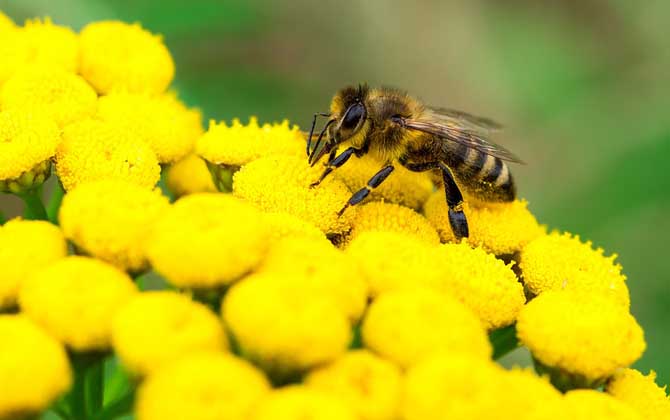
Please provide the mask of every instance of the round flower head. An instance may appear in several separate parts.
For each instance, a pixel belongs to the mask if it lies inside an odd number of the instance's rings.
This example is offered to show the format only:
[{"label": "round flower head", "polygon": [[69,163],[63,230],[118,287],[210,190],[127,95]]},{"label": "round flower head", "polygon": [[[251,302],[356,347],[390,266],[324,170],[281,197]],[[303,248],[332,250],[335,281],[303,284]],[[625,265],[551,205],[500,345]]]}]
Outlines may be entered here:
[{"label": "round flower head", "polygon": [[95,91],[79,76],[61,69],[32,68],[18,72],[4,84],[0,93],[0,108],[5,109],[29,110],[43,113],[52,119],[61,127],[69,123],[89,117],[95,113],[97,98]]},{"label": "round flower head", "polygon": [[478,318],[462,304],[453,298],[425,289],[389,292],[381,295],[371,304],[362,326],[362,337],[364,345],[382,356],[404,367],[408,367],[433,354],[442,352],[459,353],[466,353],[475,357],[489,358],[492,350],[486,332]]},{"label": "round flower head", "polygon": [[0,191],[20,192],[42,184],[48,175],[50,168],[49,159],[54,156],[58,144],[61,138],[58,126],[50,119],[43,114],[13,110],[0,111]]},{"label": "round flower head", "polygon": [[330,364],[312,371],[305,379],[305,385],[339,397],[345,401],[354,409],[361,420],[393,420],[399,418],[399,405],[402,380],[400,371],[396,366],[366,350],[357,350],[348,353]]},{"label": "round flower head", "polygon": [[619,368],[628,366],[639,358],[645,348],[645,343],[642,330],[633,317],[622,307],[606,297],[566,291],[548,291],[530,301],[520,312],[517,323],[517,334],[520,340],[540,363],[552,369],[552,380],[557,386],[562,387],[562,377],[568,381],[567,385],[576,383],[585,386],[598,383],[610,376]]},{"label": "round flower head", "polygon": [[[420,209],[433,191],[433,184],[428,174],[412,172],[397,164],[392,174],[377,188],[371,191],[368,197],[368,201],[387,201],[393,203],[400,204],[413,209]],[[369,156],[358,158],[354,156],[347,161],[343,166],[333,171],[333,176],[344,182],[351,191],[356,191],[365,186],[370,179],[381,167],[377,160]],[[323,170],[322,166],[319,170]]]},{"label": "round flower head", "polygon": [[338,213],[348,201],[351,194],[344,184],[329,177],[317,187],[311,189],[309,185],[318,178],[322,169],[310,166],[305,158],[282,155],[275,155],[260,158],[251,162],[234,174],[233,194],[256,205],[266,212],[286,212],[312,223],[327,234],[340,235],[346,233],[356,216],[356,207],[350,208],[338,218]]},{"label": "round flower head", "polygon": [[[508,255],[516,252],[533,239],[544,233],[544,227],[540,226],[535,218],[528,210],[526,201],[517,200],[509,203],[488,203],[466,202],[464,206],[464,212],[467,218],[469,227],[469,236],[467,240],[471,245],[482,247],[487,251],[496,255]],[[430,197],[425,206],[425,215],[437,230],[444,242],[455,242],[448,218],[448,209],[444,195],[444,191],[437,191]]]},{"label": "round flower head", "polygon": [[306,237],[294,237],[281,240],[272,245],[266,258],[257,272],[266,273],[269,281],[282,283],[282,287],[289,289],[299,289],[331,299],[352,321],[359,320],[367,304],[367,286],[364,279],[355,262],[325,239],[317,240]]},{"label": "round flower head", "polygon": [[225,122],[218,123],[210,121],[209,130],[196,142],[196,152],[204,159],[210,163],[236,169],[260,157],[279,154],[304,158],[305,144],[305,138],[296,126],[290,126],[286,119],[281,123],[270,124],[266,123],[259,127],[257,117],[251,117],[247,125],[243,125],[238,119],[234,119],[229,127]]},{"label": "round flower head", "polygon": [[4,30],[0,30],[0,56],[2,56],[2,60],[0,60],[0,87],[4,82],[15,74],[17,70],[24,67],[28,61],[30,56],[30,50],[28,40],[24,31],[17,29],[12,30],[8,28]]},{"label": "round flower head", "polygon": [[168,200],[157,190],[153,191],[129,182],[118,180],[103,180],[86,183],[71,190],[63,199],[59,214],[59,220],[65,236],[84,252],[112,264],[125,271],[139,272],[147,268],[148,263],[145,256],[144,241],[154,220],[169,207]]},{"label": "round flower head", "polygon": [[381,202],[371,202],[361,206],[353,223],[350,238],[354,238],[363,232],[377,230],[398,232],[414,236],[430,244],[439,244],[440,239],[435,230],[426,218],[407,207],[396,204]]},{"label": "round flower head", "polygon": [[145,30],[138,24],[129,24],[118,21],[100,21],[85,25],[80,34],[80,74],[102,95],[116,89],[137,93],[144,92],[154,94],[164,92],[173,79],[175,70],[173,60],[161,38]]},{"label": "round flower head", "polygon": [[494,383],[495,389],[490,393],[491,399],[488,405],[486,419],[497,418],[537,420],[556,420],[556,413],[562,412],[562,396],[559,391],[555,389],[545,377],[539,377],[529,369],[514,368],[508,371],[501,371]]},{"label": "round flower head", "polygon": [[11,419],[31,417],[46,409],[50,404],[69,389],[72,381],[72,376],[66,352],[61,344],[22,315],[0,315],[0,337],[2,337],[0,364],[0,382],[2,389],[0,396],[0,419]]},{"label": "round flower head", "polygon": [[319,364],[333,360],[345,352],[350,340],[350,325],[344,312],[334,304],[332,299],[309,291],[285,286],[282,282],[272,278],[270,274],[259,274],[250,277],[233,286],[225,296],[222,307],[223,318],[238,343],[243,354],[253,360],[277,378],[285,378]]},{"label": "round flower head", "polygon": [[13,22],[11,18],[1,11],[0,12],[0,33],[4,32],[13,31],[17,29],[17,25]]},{"label": "round flower head", "polygon": [[107,179],[116,179],[125,180],[149,188],[153,188],[160,178],[160,167],[155,154],[147,144],[135,137],[133,133],[105,122],[90,119],[71,124],[64,128],[63,140],[59,146],[56,155],[56,172],[66,192],[85,182]]},{"label": "round flower head", "polygon": [[170,165],[167,171],[166,183],[168,188],[173,195],[178,198],[185,195],[201,192],[216,192],[216,187],[212,181],[212,177],[205,163],[201,158],[194,154],[189,154],[181,160]]},{"label": "round flower head", "polygon": [[162,215],[155,223],[147,243],[147,254],[154,269],[165,276],[171,283],[178,287],[199,288],[211,288],[229,284],[245,275],[259,264],[265,253],[267,246],[268,231],[266,226],[262,223],[260,213],[252,206],[229,195],[217,193],[198,193],[181,198]]},{"label": "round flower head", "polygon": [[59,68],[71,72],[76,73],[78,68],[79,52],[79,46],[78,37],[72,29],[67,27],[53,24],[49,17],[43,20],[37,19],[27,20],[23,28],[20,29],[26,39],[29,54],[28,59],[24,64],[48,68]]},{"label": "round flower head", "polygon": [[174,292],[162,291],[140,293],[119,310],[112,324],[112,340],[114,348],[124,366],[135,375],[142,376],[162,370],[163,366],[198,351],[224,351],[227,347],[227,340],[222,324],[216,315],[202,304],[191,301],[188,297]]},{"label": "round flower head", "polygon": [[577,390],[571,391],[565,394],[564,402],[562,411],[566,418],[577,420],[590,420],[594,419],[613,420],[643,420],[643,417],[631,407],[626,404],[619,401],[605,393],[588,389],[590,390]]},{"label": "round flower head", "polygon": [[634,369],[622,369],[615,374],[609,381],[606,387],[606,391],[616,399],[625,403],[637,410],[644,419],[661,419],[666,420],[670,419],[670,401],[666,393],[665,387],[660,387],[655,383],[656,373],[652,370],[647,376]]},{"label": "round flower head", "polygon": [[19,293],[19,303],[23,312],[55,337],[76,351],[95,351],[109,349],[110,342],[111,319],[117,311],[137,290],[130,277],[112,266],[103,262],[85,257],[72,256],[59,260],[36,272],[25,281]]},{"label": "round flower head", "polygon": [[139,388],[135,414],[139,420],[189,419],[194,420],[246,420],[255,404],[270,391],[270,386],[263,374],[246,361],[228,354],[204,352],[188,356],[159,370],[148,378]]},{"label": "round flower head", "polygon": [[55,226],[45,221],[27,221],[15,219],[8,222],[0,228],[0,267],[2,267],[2,276],[0,276],[0,309],[10,308],[15,305],[18,292],[21,286],[32,273],[53,262],[64,257],[67,251],[64,237],[60,230]]},{"label": "round flower head", "polygon": [[347,405],[343,400],[329,393],[324,392],[301,385],[294,385],[275,390],[261,399],[257,406],[253,411],[250,420],[257,420],[354,420],[358,418],[352,408]]},{"label": "round flower head", "polygon": [[605,257],[601,248],[593,250],[591,242],[582,243],[578,237],[565,233],[554,232],[537,238],[524,247],[520,255],[521,261],[519,265],[523,274],[523,280],[529,291],[536,295],[548,290],[557,290],[564,289],[580,291],[586,293],[610,296],[628,308],[630,300],[628,289],[625,282],[626,277],[621,273],[621,266],[615,262],[616,255]]},{"label": "round flower head", "polygon": [[118,92],[114,92],[99,98],[98,109],[98,117],[111,124],[128,130],[151,146],[161,163],[172,163],[184,158],[193,148],[196,139],[202,134],[200,111],[189,109],[178,100],[175,94],[171,93],[154,96],[147,94]]},{"label": "round flower head", "polygon": [[267,224],[271,236],[271,240],[275,241],[283,238],[298,237],[311,238],[312,240],[319,241],[327,240],[325,234],[314,225],[304,220],[285,212],[271,212],[262,214],[263,221]]}]

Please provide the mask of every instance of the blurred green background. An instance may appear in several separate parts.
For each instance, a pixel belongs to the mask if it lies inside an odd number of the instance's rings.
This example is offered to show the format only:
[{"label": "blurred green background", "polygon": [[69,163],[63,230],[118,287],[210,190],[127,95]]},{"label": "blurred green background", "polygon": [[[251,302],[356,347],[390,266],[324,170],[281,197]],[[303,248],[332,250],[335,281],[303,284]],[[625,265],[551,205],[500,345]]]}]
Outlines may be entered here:
[{"label": "blurred green background", "polygon": [[403,87],[430,104],[462,109],[502,121],[507,128],[497,139],[529,163],[514,168],[521,196],[527,198],[539,220],[553,228],[571,231],[620,256],[632,295],[632,311],[645,329],[649,348],[636,367],[657,370],[660,383],[670,383],[670,258],[664,254],[670,231],[670,11],[670,1],[587,0],[543,1],[522,0],[500,1],[450,1],[426,0],[413,2],[370,0],[311,1],[135,0],[0,0],[0,8],[18,22],[33,16],[51,16],[55,22],[78,29],[91,20],[114,19],[142,22],[145,27],[163,34],[177,64],[176,88],[187,103],[201,107],[207,118],[226,119],[256,115],[263,121],[287,119],[306,127],[312,113],[326,110],[332,93],[344,85],[361,81]]}]

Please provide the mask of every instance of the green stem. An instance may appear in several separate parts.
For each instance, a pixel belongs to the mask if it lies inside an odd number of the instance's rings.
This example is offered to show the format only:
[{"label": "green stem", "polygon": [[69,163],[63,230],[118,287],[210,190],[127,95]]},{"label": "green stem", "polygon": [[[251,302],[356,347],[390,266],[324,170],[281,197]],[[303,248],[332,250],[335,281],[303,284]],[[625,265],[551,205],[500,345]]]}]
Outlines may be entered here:
[{"label": "green stem", "polygon": [[512,325],[492,331],[488,336],[493,347],[493,359],[495,360],[499,359],[518,347],[519,343],[516,334],[516,325],[512,323]]},{"label": "green stem", "polygon": [[64,190],[60,182],[56,182],[54,188],[47,204],[47,209],[48,220],[54,224],[58,224],[58,214],[60,207],[64,194]]},{"label": "green stem", "polygon": [[24,218],[30,220],[48,220],[47,212],[42,202],[40,195],[42,189],[34,189],[29,191],[17,194],[24,201],[25,205],[24,214]]},{"label": "green stem", "polygon": [[112,420],[130,413],[134,405],[135,395],[134,389],[130,389],[122,396],[106,405],[103,410],[91,417],[94,420]]},{"label": "green stem", "polygon": [[86,379],[86,401],[87,413],[89,414],[89,418],[101,411],[103,405],[104,389],[104,364],[102,360],[89,366]]},{"label": "green stem", "polygon": [[74,373],[74,382],[72,387],[66,398],[72,420],[86,420],[91,418],[100,412],[102,408],[104,387],[104,357],[100,354],[85,354],[73,353],[71,356],[71,361]]}]

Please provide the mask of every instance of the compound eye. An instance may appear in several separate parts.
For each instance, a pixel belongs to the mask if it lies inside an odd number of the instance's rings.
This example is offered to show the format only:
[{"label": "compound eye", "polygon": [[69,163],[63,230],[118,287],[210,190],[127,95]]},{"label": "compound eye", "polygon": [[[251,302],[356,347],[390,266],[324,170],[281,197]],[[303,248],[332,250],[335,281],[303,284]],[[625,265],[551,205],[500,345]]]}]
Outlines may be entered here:
[{"label": "compound eye", "polygon": [[357,127],[360,122],[365,116],[365,108],[362,103],[357,103],[350,106],[345,114],[341,124],[341,127],[348,130],[352,130]]}]

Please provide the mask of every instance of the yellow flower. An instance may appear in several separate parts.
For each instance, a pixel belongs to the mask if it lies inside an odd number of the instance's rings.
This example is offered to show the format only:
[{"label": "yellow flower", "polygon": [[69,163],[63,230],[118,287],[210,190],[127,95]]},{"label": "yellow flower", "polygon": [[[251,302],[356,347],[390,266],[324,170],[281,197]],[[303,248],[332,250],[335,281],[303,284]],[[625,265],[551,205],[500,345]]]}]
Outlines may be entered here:
[{"label": "yellow flower", "polygon": [[667,396],[665,387],[660,387],[655,383],[656,373],[652,370],[647,376],[634,369],[624,369],[617,372],[614,376],[607,384],[606,391],[615,398],[627,404],[637,410],[644,419],[653,419],[666,420],[670,419],[670,401]]},{"label": "yellow flower", "polygon": [[30,52],[28,41],[24,31],[17,29],[13,30],[8,29],[4,30],[0,30],[0,56],[3,58],[0,61],[0,87],[8,79],[13,76],[18,69],[24,67],[28,61]]},{"label": "yellow flower", "polygon": [[492,351],[487,335],[478,318],[468,309],[454,298],[424,289],[389,292],[381,295],[371,304],[362,326],[362,337],[364,345],[382,356],[404,367],[408,367],[419,362],[427,357],[440,352],[463,353],[478,357],[489,358]]},{"label": "yellow flower", "polygon": [[170,165],[167,170],[166,183],[173,195],[178,198],[185,195],[201,192],[216,192],[216,187],[212,181],[212,177],[205,163],[201,158],[194,154],[189,154],[181,160]]},{"label": "yellow flower", "polygon": [[0,12],[0,33],[10,31],[16,30],[17,28],[16,24],[15,24],[11,18],[1,11]]},{"label": "yellow flower", "polygon": [[494,388],[490,392],[492,399],[489,404],[487,415],[484,419],[499,418],[521,420],[557,420],[557,413],[561,413],[563,409],[562,405],[563,401],[562,394],[551,385],[546,377],[539,377],[529,369],[515,368],[509,371],[501,371],[499,376],[493,384]]},{"label": "yellow flower", "polygon": [[338,235],[346,233],[355,217],[357,208],[353,207],[347,210],[340,218],[337,214],[345,205],[351,194],[344,184],[331,178],[327,179],[314,189],[308,186],[319,177],[321,169],[310,167],[305,158],[275,155],[260,158],[251,162],[234,174],[233,194],[248,201],[268,212],[285,212],[312,223],[327,234]]},{"label": "yellow flower", "polygon": [[367,286],[355,262],[325,239],[320,240],[304,237],[284,238],[271,246],[266,258],[259,268],[258,272],[267,274],[268,281],[279,282],[287,289],[299,289],[303,292],[311,293],[331,299],[352,321],[359,320],[367,304]]},{"label": "yellow flower", "polygon": [[173,163],[183,158],[193,149],[195,141],[202,133],[201,115],[198,110],[189,109],[179,101],[174,93],[163,94],[155,96],[139,93],[114,92],[99,98],[98,109],[98,117],[104,121],[132,132],[151,146],[161,163]]},{"label": "yellow flower", "polygon": [[65,236],[84,252],[114,265],[123,271],[139,272],[147,268],[148,264],[145,253],[144,242],[152,224],[169,206],[167,198],[161,195],[159,190],[153,191],[125,181],[117,180],[103,180],[82,184],[64,196],[59,215],[59,220]]},{"label": "yellow flower", "polygon": [[[420,209],[429,197],[434,188],[433,184],[428,173],[422,173],[412,172],[397,164],[392,174],[377,188],[371,191],[366,201],[387,201],[393,203],[400,204],[413,209]],[[369,180],[381,167],[381,163],[370,156],[364,156],[360,158],[353,156],[341,167],[334,170],[332,176],[344,182],[351,191],[356,191],[365,186]],[[321,172],[324,168],[317,166]]]},{"label": "yellow flower", "polygon": [[357,350],[348,353],[328,365],[311,371],[305,379],[306,385],[339,397],[344,400],[354,409],[361,420],[396,420],[399,416],[399,407],[402,379],[400,370],[393,364],[376,356],[367,350]]},{"label": "yellow flower", "polygon": [[64,130],[62,143],[58,147],[56,155],[56,172],[66,191],[71,190],[76,186],[85,182],[107,179],[121,179],[149,188],[153,188],[160,178],[160,168],[155,154],[147,144],[135,137],[133,133],[110,124],[95,120],[85,120],[68,125]]},{"label": "yellow flower", "polygon": [[139,388],[135,412],[138,420],[188,419],[193,420],[246,420],[255,404],[270,391],[270,386],[263,374],[246,361],[231,355],[205,352],[189,356],[152,374]]},{"label": "yellow flower", "polygon": [[8,222],[0,228],[0,267],[2,267],[2,275],[0,279],[0,309],[9,308],[15,305],[18,292],[21,286],[32,273],[57,260],[65,257],[67,250],[65,240],[60,230],[50,223],[43,221],[27,221],[15,219]]},{"label": "yellow flower", "polygon": [[212,120],[207,131],[196,143],[196,151],[202,158],[211,163],[228,167],[238,168],[260,157],[279,154],[300,157],[306,160],[305,151],[306,140],[296,125],[290,126],[286,119],[281,123],[266,123],[259,127],[257,117],[251,117],[247,125],[243,125],[238,119],[234,119],[229,127],[225,122],[217,123]]},{"label": "yellow flower", "polygon": [[138,24],[128,24],[118,21],[99,21],[85,26],[82,30],[80,36],[80,71],[83,77],[101,94],[105,94],[115,89],[126,90],[130,92],[157,94],[165,91],[173,79],[175,70],[173,60],[161,37],[152,34],[144,29]]},{"label": "yellow flower", "polygon": [[268,226],[272,240],[278,240],[289,237],[301,237],[310,238],[316,241],[321,241],[326,239],[325,234],[314,225],[304,220],[285,212],[272,212],[270,213],[263,213],[262,217],[264,221]]},{"label": "yellow flower", "polygon": [[60,69],[31,68],[18,72],[3,85],[0,97],[0,106],[4,109],[29,110],[42,113],[52,119],[61,127],[69,123],[89,117],[95,113],[97,98],[95,91],[79,76]]},{"label": "yellow flower", "polygon": [[642,420],[643,418],[631,407],[602,392],[588,389],[569,391],[564,397],[563,412],[566,418],[577,420],[591,420],[595,419],[610,420]]},{"label": "yellow flower", "polygon": [[435,230],[426,218],[407,207],[395,204],[384,202],[371,202],[360,207],[357,216],[353,222],[350,238],[355,238],[362,232],[374,230],[390,231],[409,234],[414,236],[428,243],[435,244],[440,244],[440,239]]},{"label": "yellow flower", "polygon": [[294,385],[275,390],[260,401],[249,419],[253,420],[354,420],[358,418],[351,407],[340,399],[330,394],[301,385]]},{"label": "yellow flower", "polygon": [[48,68],[59,68],[71,72],[77,72],[79,61],[79,46],[78,37],[72,29],[64,26],[54,25],[48,17],[43,20],[37,19],[27,20],[21,31],[26,40],[29,53],[28,58],[25,64],[38,66]]},{"label": "yellow flower", "polygon": [[215,314],[202,304],[192,301],[186,296],[171,291],[157,291],[140,293],[119,310],[112,323],[112,340],[114,349],[127,370],[140,377],[155,372],[161,372],[163,367],[174,361],[199,351],[223,351],[228,347],[223,325]]},{"label": "yellow flower", "polygon": [[[544,227],[540,226],[535,218],[527,208],[527,201],[517,200],[509,203],[488,203],[466,202],[464,206],[464,211],[468,221],[470,237],[466,240],[472,245],[482,247],[487,251],[497,255],[508,255],[517,252],[533,239],[544,233]],[[454,237],[448,219],[448,210],[443,191],[437,191],[430,197],[425,206],[425,215],[437,230],[444,242],[454,242]]]},{"label": "yellow flower", "polygon": [[281,281],[273,281],[271,274],[260,274],[249,277],[231,288],[225,296],[222,307],[223,318],[239,345],[243,354],[261,366],[271,374],[281,378],[302,371],[319,364],[333,360],[344,353],[351,338],[350,325],[344,312],[334,304],[332,299],[309,291],[284,286]]},{"label": "yellow flower", "polygon": [[130,277],[112,266],[103,262],[85,257],[71,256],[59,260],[36,272],[25,281],[19,292],[19,303],[23,312],[55,337],[76,351],[96,351],[108,349],[110,345],[111,319],[117,311],[137,290]]},{"label": "yellow flower", "polygon": [[171,283],[178,287],[201,288],[216,287],[229,284],[242,277],[256,267],[261,261],[267,249],[268,230],[261,220],[260,213],[252,206],[229,195],[217,193],[198,193],[182,197],[156,221],[147,243],[147,254],[154,269],[165,276]]},{"label": "yellow flower", "polygon": [[558,370],[572,382],[578,381],[586,385],[597,383],[610,376],[619,368],[628,366],[640,357],[645,348],[645,343],[642,330],[633,317],[623,308],[612,300],[602,296],[566,291],[547,291],[535,298],[521,310],[517,323],[517,334],[522,343],[527,346],[537,360],[547,366]]},{"label": "yellow flower", "polygon": [[578,237],[565,233],[554,232],[540,237],[526,245],[520,255],[520,267],[523,274],[523,280],[527,288],[536,295],[548,290],[556,290],[565,289],[610,296],[628,308],[630,300],[628,289],[625,282],[626,278],[621,272],[621,266],[615,262],[616,254],[609,257],[605,257],[601,248],[593,250],[591,242],[582,243]]},{"label": "yellow flower", "polygon": [[28,417],[37,414],[45,409],[55,400],[70,388],[72,376],[66,353],[62,345],[22,315],[0,315],[0,335],[2,339],[0,363],[0,383],[2,387],[0,394],[0,419],[14,419]]},{"label": "yellow flower", "polygon": [[21,112],[17,110],[0,111],[0,190],[18,192],[40,185],[48,175],[46,168],[50,168],[49,159],[53,157],[60,139],[60,133],[56,123],[42,114],[30,112]]}]

